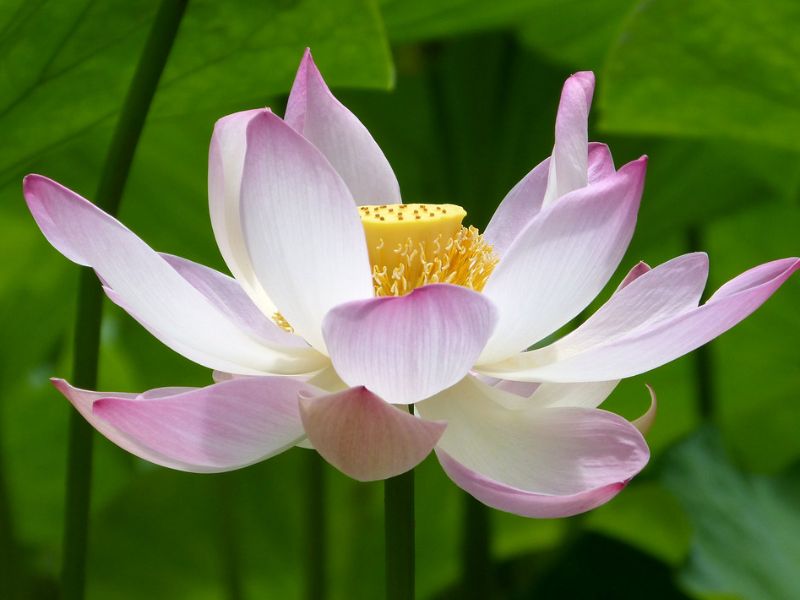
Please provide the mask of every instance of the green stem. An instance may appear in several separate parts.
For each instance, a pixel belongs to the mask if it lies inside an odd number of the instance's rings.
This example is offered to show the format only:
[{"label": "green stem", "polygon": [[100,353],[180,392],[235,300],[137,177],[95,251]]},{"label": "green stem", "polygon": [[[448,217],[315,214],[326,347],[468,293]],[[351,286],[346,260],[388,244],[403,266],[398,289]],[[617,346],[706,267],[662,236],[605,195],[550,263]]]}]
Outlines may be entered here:
[{"label": "green stem", "polygon": [[[112,215],[117,212],[132,161],[150,105],[177,33],[187,0],[163,0],[156,15],[118,119],[108,152],[95,199],[96,204]],[[84,597],[86,556],[91,483],[93,430],[77,412],[72,412],[69,433],[65,525],[62,562],[62,600],[79,600]],[[91,269],[83,269],[80,276],[75,331],[73,381],[79,387],[96,388],[102,301],[100,287]]]},{"label": "green stem", "polygon": [[385,533],[385,556],[386,596],[387,600],[412,600],[415,596],[415,561],[414,472],[411,470],[403,474],[386,480],[384,485]]},{"label": "green stem", "polygon": [[488,507],[478,501],[468,494],[463,493],[464,500],[462,550],[461,597],[470,600],[480,600],[492,597],[492,565],[490,547],[491,532],[490,521],[491,516]]},{"label": "green stem", "polygon": [[307,519],[306,544],[306,585],[306,599],[311,600],[324,600],[327,596],[327,573],[326,569],[327,525],[325,517],[325,462],[316,451],[305,451],[307,458],[307,471],[308,481],[306,515]]},{"label": "green stem", "polygon": [[236,500],[240,475],[238,471],[215,474],[219,503],[220,525],[220,543],[219,548],[222,568],[223,586],[226,600],[242,600],[244,595],[241,572],[241,563],[239,549],[238,523],[236,517]]},{"label": "green stem", "polygon": [[[714,400],[714,383],[713,374],[714,370],[713,351],[711,344],[707,344],[698,348],[693,354],[695,390],[698,413],[701,419],[706,422],[712,421],[715,413]],[[702,230],[695,225],[687,230],[687,242],[689,251],[697,251],[702,249],[703,243]],[[707,299],[707,293],[703,294],[702,303]]]}]

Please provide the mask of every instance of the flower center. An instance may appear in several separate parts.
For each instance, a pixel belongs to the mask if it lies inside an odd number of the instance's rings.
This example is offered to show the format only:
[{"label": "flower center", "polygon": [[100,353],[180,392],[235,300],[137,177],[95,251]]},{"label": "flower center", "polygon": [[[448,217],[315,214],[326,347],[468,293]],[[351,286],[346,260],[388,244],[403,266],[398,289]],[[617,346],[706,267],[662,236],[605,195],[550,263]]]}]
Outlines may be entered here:
[{"label": "flower center", "polygon": [[421,286],[432,283],[446,283],[463,286],[478,291],[482,290],[498,259],[492,249],[476,228],[461,226],[466,213],[462,207],[451,204],[397,204],[393,205],[367,205],[358,207],[367,242],[376,296],[402,296]]}]

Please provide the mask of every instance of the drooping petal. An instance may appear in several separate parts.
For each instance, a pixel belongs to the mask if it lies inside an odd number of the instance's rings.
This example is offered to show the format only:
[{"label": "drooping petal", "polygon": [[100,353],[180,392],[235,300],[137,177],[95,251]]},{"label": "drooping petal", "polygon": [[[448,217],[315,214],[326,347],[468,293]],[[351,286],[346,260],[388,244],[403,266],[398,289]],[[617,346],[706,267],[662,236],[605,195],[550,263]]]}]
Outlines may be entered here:
[{"label": "drooping petal", "polygon": [[216,472],[236,469],[270,457],[294,445],[304,435],[297,400],[298,392],[309,387],[293,378],[277,377],[252,377],[232,380],[202,388],[187,389],[183,388],[154,390],[140,395],[120,393],[92,392],[75,388],[62,380],[53,380],[54,384],[95,428],[112,442],[143,459],[174,469],[193,472]]},{"label": "drooping petal", "polygon": [[594,316],[568,336],[545,348],[520,354],[481,371],[491,376],[520,380],[574,382],[624,378],[653,369],[697,348],[726,331],[748,316],[772,295],[800,266],[800,259],[788,258],[767,263],[743,273],[722,287],[701,307],[688,301],[683,310],[675,310],[680,304],[670,305],[671,294],[676,293],[668,278],[659,276],[667,271],[659,267],[642,276],[615,295]]},{"label": "drooping petal", "polygon": [[549,169],[548,183],[543,202],[543,208],[566,194],[586,186],[588,182],[588,117],[594,90],[595,81],[594,74],[590,72],[580,72],[571,76],[564,85],[556,119],[555,141]]},{"label": "drooping petal", "polygon": [[320,351],[325,351],[320,325],[325,314],[333,307],[345,302],[374,296],[364,232],[350,192],[324,156],[308,141],[272,113],[263,112],[253,118],[248,127],[248,145],[243,176],[241,217],[246,243],[257,277],[282,314],[299,335]]},{"label": "drooping petal", "polygon": [[245,243],[241,225],[240,210],[240,192],[247,141],[246,136],[247,125],[254,116],[269,109],[255,109],[232,114],[218,120],[215,125],[209,152],[208,179],[209,206],[212,227],[221,253],[229,269],[251,298],[266,315],[271,315],[277,310],[255,276]]},{"label": "drooping petal", "polygon": [[541,212],[515,240],[488,280],[483,292],[498,307],[498,324],[480,359],[481,364],[496,362],[523,350],[565,324],[587,306],[605,285],[617,267],[633,234],[644,178],[646,159],[642,158],[626,165],[614,174],[591,186],[572,192]]},{"label": "drooping petal", "polygon": [[447,474],[461,487],[484,503],[502,510],[530,517],[563,517],[587,510],[610,499],[645,466],[649,457],[647,445],[638,430],[622,417],[599,409],[579,407],[561,407],[508,409],[503,405],[517,400],[502,397],[504,392],[481,383],[472,377],[466,379],[431,399],[416,405],[421,416],[447,422],[447,428],[437,446],[437,454]]},{"label": "drooping petal", "polygon": [[492,331],[496,319],[494,308],[487,298],[466,288],[447,284],[433,284],[417,288],[406,296],[374,298],[340,305],[329,312],[323,323],[324,336],[336,372],[350,386],[364,385],[388,402],[405,404],[422,400],[459,381],[471,368]]},{"label": "drooping petal", "polygon": [[177,256],[161,253],[162,257],[182,276],[234,322],[266,345],[275,345],[283,347],[308,348],[308,344],[301,338],[281,328],[263,314],[244,290],[241,284],[236,280],[210,268]]},{"label": "drooping petal", "polygon": [[400,202],[400,192],[397,180],[385,156],[368,131],[355,115],[333,96],[314,62],[310,52],[307,48],[298,70],[287,105],[285,121],[318,148],[330,162],[347,185],[357,204],[387,204]]},{"label": "drooping petal", "polygon": [[300,394],[300,410],[304,427],[310,443],[325,459],[347,475],[360,481],[369,481],[385,479],[410,470],[427,456],[441,436],[445,428],[444,423],[422,419],[410,414],[403,408],[399,408],[386,402],[362,386],[327,395]]},{"label": "drooping petal", "polygon": [[240,374],[285,373],[300,373],[319,368],[320,359],[298,348],[280,349],[263,345],[241,328],[184,278],[158,254],[122,224],[70,190],[42,176],[30,175],[24,181],[25,197],[36,222],[52,245],[73,262],[94,268],[118,303],[166,345],[190,359],[209,368]]}]

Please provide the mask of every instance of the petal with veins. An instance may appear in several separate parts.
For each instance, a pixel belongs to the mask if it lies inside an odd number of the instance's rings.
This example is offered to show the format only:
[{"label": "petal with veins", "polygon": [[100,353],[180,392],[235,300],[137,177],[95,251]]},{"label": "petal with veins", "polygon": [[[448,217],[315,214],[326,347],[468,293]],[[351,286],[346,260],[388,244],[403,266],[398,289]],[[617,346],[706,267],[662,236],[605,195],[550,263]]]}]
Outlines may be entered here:
[{"label": "petal with veins", "polygon": [[463,287],[446,284],[433,284],[416,289],[404,297],[381,297],[340,305],[329,312],[323,323],[324,335],[336,373],[350,386],[364,385],[388,402],[406,404],[424,399],[455,383],[465,376],[480,353],[494,326],[495,312],[491,302],[482,295]]},{"label": "petal with veins", "polygon": [[622,417],[599,409],[580,407],[546,407],[528,406],[518,409],[505,408],[506,401],[517,402],[514,398],[504,398],[505,393],[469,377],[455,386],[416,406],[421,416],[447,422],[447,427],[437,447],[437,453],[444,469],[456,483],[481,501],[501,510],[532,517],[555,517],[566,516],[590,509],[612,498],[648,461],[649,451],[639,431]]},{"label": "petal with veins", "polygon": [[385,479],[410,470],[427,456],[441,436],[445,428],[444,423],[422,419],[386,402],[362,386],[329,395],[300,394],[300,410],[304,427],[310,442],[325,459],[347,475],[360,481],[369,481]]},{"label": "petal with veins", "polygon": [[295,79],[287,105],[285,121],[319,149],[330,162],[347,185],[357,204],[388,204],[400,202],[400,192],[396,177],[383,153],[368,131],[352,112],[336,99],[327,86],[313,60],[310,51],[306,50]]},{"label": "petal with veins", "polygon": [[326,352],[320,327],[324,315],[332,308],[344,302],[373,297],[371,272],[363,228],[351,195],[345,184],[324,156],[308,141],[272,113],[263,112],[252,119],[248,127],[248,145],[243,176],[241,217],[246,242],[255,271],[261,284],[295,331],[321,352]]}]

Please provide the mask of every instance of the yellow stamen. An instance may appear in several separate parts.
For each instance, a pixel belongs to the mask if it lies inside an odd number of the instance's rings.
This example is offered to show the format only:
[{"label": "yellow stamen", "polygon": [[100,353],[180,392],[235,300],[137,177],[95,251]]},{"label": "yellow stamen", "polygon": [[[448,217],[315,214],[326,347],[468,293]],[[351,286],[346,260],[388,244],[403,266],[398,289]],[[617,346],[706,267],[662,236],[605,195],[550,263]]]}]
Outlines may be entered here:
[{"label": "yellow stamen", "polygon": [[491,247],[474,227],[463,227],[461,223],[466,214],[463,208],[456,205],[401,204],[401,205],[360,206],[359,211],[367,240],[376,296],[402,296],[423,285],[431,283],[447,283],[464,286],[477,291],[481,290],[498,261]]},{"label": "yellow stamen", "polygon": [[290,324],[280,312],[275,312],[272,316],[273,322],[281,328],[290,333],[294,333],[294,328]]}]

